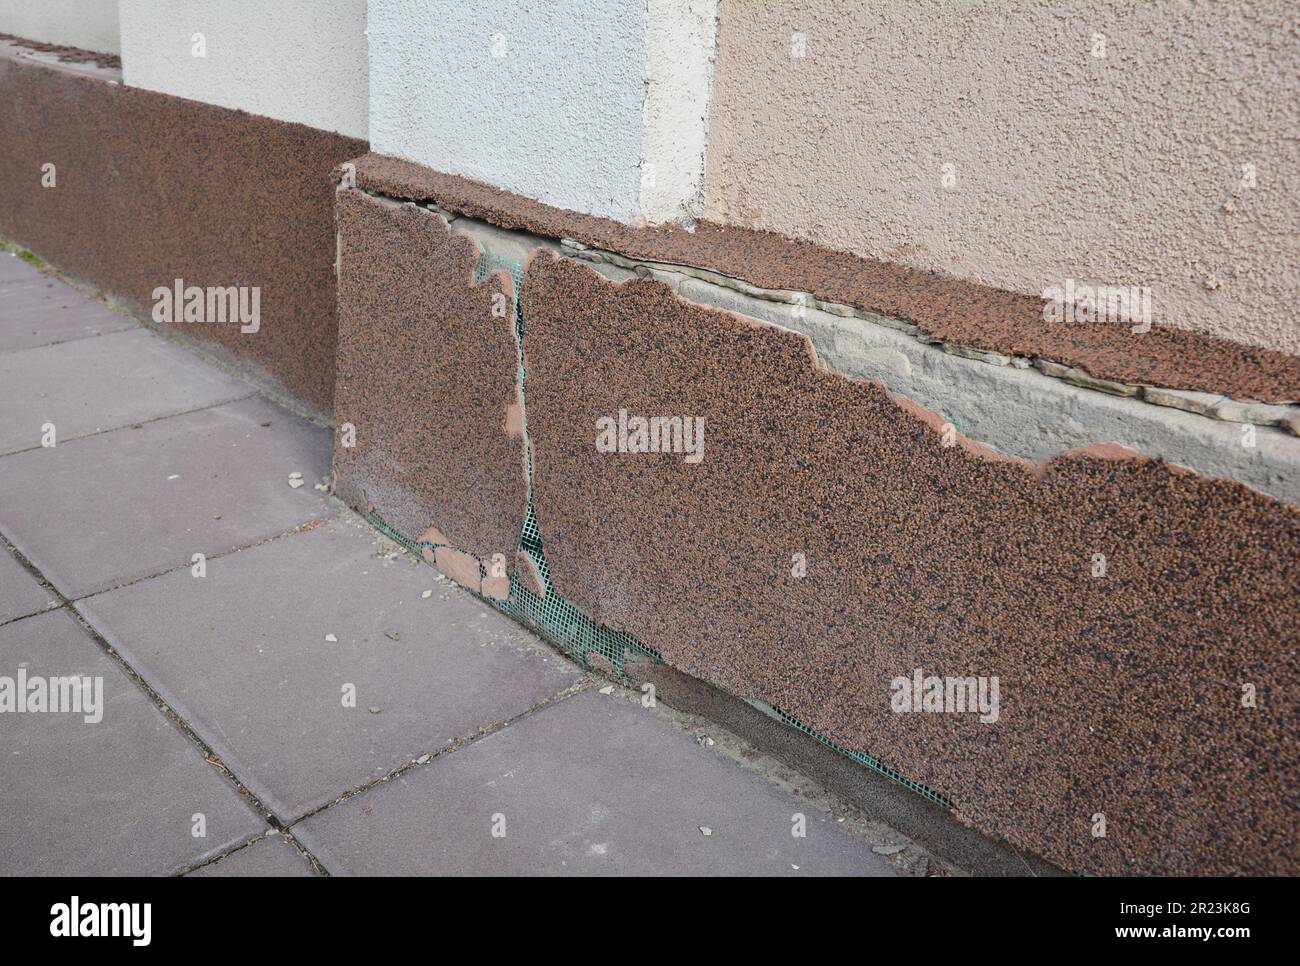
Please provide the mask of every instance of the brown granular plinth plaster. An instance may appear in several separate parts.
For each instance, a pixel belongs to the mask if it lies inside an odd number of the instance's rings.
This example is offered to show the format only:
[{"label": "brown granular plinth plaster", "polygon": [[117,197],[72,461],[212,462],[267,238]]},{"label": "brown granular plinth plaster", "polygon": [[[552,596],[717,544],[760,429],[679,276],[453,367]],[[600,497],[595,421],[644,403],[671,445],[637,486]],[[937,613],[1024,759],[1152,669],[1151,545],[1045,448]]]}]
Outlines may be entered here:
[{"label": "brown granular plinth plaster", "polygon": [[[524,294],[528,419],[533,448],[536,511],[555,589],[606,627],[629,633],[684,671],[745,698],[764,700],[846,748],[867,752],[953,801],[963,819],[1077,872],[1108,874],[1298,873],[1296,777],[1300,770],[1296,725],[1300,513],[1234,482],[1213,481],[1113,448],[1067,454],[1039,468],[944,442],[935,424],[881,388],[819,369],[803,336],[686,302],[654,280],[611,283],[583,264],[538,252],[530,260]],[[629,414],[704,416],[705,459],[691,466],[680,455],[598,453],[596,420],[624,408]],[[928,675],[999,677],[1000,718],[986,725],[972,713],[894,713],[890,683],[919,667]],[[1255,687],[1257,707],[1242,707],[1244,684]],[[1106,816],[1106,837],[1092,835],[1097,814]],[[1096,554],[1105,555],[1105,577],[1093,577]],[[806,576],[793,576],[797,554],[806,559]]]},{"label": "brown granular plinth plaster", "polygon": [[403,160],[370,154],[357,161],[357,186],[385,195],[435,203],[448,210],[507,228],[576,241],[634,258],[707,268],[763,288],[807,292],[819,298],[910,321],[940,342],[1011,355],[1041,358],[1080,368],[1095,377],[1130,384],[1220,393],[1235,398],[1269,402],[1300,400],[1300,357],[1247,346],[1182,329],[1160,327],[1135,335],[1127,325],[1095,322],[1049,323],[1043,317],[1044,300],[891,263],[872,260],[767,232],[701,221],[689,231],[679,227],[639,228],[592,216],[566,211],[461,177],[443,174]]},{"label": "brown granular plinth plaster", "polygon": [[[451,234],[442,218],[414,205],[383,202],[350,188],[339,192],[340,257],[338,379],[335,393],[337,422],[355,426],[356,446],[334,448],[335,491],[355,506],[374,509],[390,525],[406,535],[468,553],[486,562],[500,552],[509,566],[518,545],[527,507],[527,485],[519,387],[513,280],[508,272],[497,272],[480,284],[471,284],[479,252],[472,240]],[[454,555],[439,552],[438,566],[461,583]],[[475,564],[472,589],[480,590]]]},{"label": "brown granular plinth plaster", "polygon": [[[320,411],[331,410],[336,332],[332,168],[366,149],[366,142],[315,129],[110,82],[106,79],[0,53],[0,167],[10,174],[0,181],[0,232],[60,269],[106,291],[146,320],[152,314],[154,290],[182,279],[186,286],[260,288],[260,329],[242,334],[237,323],[176,323],[183,334],[221,347]],[[55,164],[56,187],[42,187],[43,164]]]}]

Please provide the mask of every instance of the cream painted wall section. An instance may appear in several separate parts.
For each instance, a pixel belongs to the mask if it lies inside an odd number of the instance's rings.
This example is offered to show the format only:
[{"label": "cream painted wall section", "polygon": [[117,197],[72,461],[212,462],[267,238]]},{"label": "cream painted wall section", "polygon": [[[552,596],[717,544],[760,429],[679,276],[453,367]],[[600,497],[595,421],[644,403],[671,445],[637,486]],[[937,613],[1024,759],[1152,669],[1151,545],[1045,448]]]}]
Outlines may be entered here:
[{"label": "cream painted wall section", "polygon": [[998,4],[950,0],[767,0],[722,0],[708,158],[706,217],[785,233],[851,251],[1032,294],[1073,277],[1078,283],[1150,286],[1154,321],[1260,346],[1300,353],[1300,107],[1293,4],[1271,0],[1249,3],[1007,0]]},{"label": "cream painted wall section", "polygon": [[96,52],[118,54],[120,49],[117,0],[0,0],[0,32],[36,41],[80,48]]},{"label": "cream painted wall section", "polygon": [[[119,0],[124,83],[361,138],[367,137],[368,79],[365,0]],[[196,34],[203,35],[202,56],[196,56]]]},{"label": "cream painted wall section", "polygon": [[648,0],[646,85],[642,112],[644,125],[641,172],[641,213],[649,223],[690,220],[701,215],[703,208],[709,98],[712,90],[718,8],[717,0]]}]

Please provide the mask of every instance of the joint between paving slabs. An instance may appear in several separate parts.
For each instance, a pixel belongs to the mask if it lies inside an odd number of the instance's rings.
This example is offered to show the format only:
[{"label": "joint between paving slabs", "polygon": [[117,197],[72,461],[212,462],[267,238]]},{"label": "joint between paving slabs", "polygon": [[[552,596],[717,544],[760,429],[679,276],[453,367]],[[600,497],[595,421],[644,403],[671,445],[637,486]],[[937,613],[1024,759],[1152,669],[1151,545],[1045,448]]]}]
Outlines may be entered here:
[{"label": "joint between paving slabs", "polygon": [[[259,547],[272,542],[315,529],[342,516],[343,506],[337,506],[330,512],[278,533],[258,539],[252,542],[238,545],[216,553],[205,554],[205,563],[221,560],[234,554]],[[187,562],[160,571],[140,576],[115,584],[91,591],[75,598],[65,598],[71,604],[75,604],[100,595],[131,587],[142,582],[190,569],[191,564]]]},{"label": "joint between paving slabs", "polygon": [[7,538],[0,537],[6,548],[13,552],[16,560],[45,588],[59,600],[59,605],[28,616],[32,617],[58,610],[65,610],[87,635],[146,696],[156,708],[202,752],[206,761],[215,768],[233,785],[240,796],[252,805],[255,811],[275,830],[280,831],[285,827],[280,819],[246,787],[242,781],[182,717],[162,697],[72,605],[72,601],[60,592],[29,559],[10,543]]},{"label": "joint between paving slabs", "polygon": [[[137,430],[146,425],[177,417],[189,415],[224,406],[261,395],[258,389],[250,388],[249,392],[210,404],[189,409],[147,418],[133,422],[66,437],[59,440],[58,445],[65,445],[69,443],[128,430]],[[33,446],[0,454],[0,458],[31,452],[47,448],[38,444]]]},{"label": "joint between paving slabs", "polygon": [[601,679],[591,674],[584,674],[571,684],[516,714],[481,726],[472,732],[454,739],[401,765],[382,776],[349,789],[330,801],[308,811],[284,825],[285,831],[291,831],[292,827],[316,815],[369,790],[455,752],[479,740],[497,733],[543,709],[573,696],[594,686]]},{"label": "joint between paving slabs", "polygon": [[287,829],[273,828],[264,833],[248,837],[245,841],[230,847],[202,861],[183,868],[170,877],[183,877],[199,870],[213,865],[258,842],[277,835],[282,837],[298,851],[317,875],[323,877],[333,877],[333,875],[316,856],[312,853]]},{"label": "joint between paving slabs", "polygon": [[13,558],[39,585],[51,599],[44,609],[37,612],[8,620],[0,620],[1,627],[60,609],[67,606],[68,601],[39,570],[4,534],[0,531],[0,553],[9,552]]}]

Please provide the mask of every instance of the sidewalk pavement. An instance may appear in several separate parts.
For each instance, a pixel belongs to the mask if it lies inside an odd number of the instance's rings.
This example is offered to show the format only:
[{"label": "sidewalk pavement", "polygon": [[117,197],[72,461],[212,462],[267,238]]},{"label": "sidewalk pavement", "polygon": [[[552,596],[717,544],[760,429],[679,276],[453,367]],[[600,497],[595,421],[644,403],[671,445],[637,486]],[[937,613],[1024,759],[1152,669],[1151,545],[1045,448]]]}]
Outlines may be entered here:
[{"label": "sidewalk pavement", "polygon": [[[912,874],[941,864],[893,831],[866,819],[708,722],[641,704],[640,696],[590,674],[371,529],[327,492],[332,434],[273,403],[253,388],[17,257],[0,254],[0,874],[378,875],[383,874]],[[17,692],[20,673],[28,683],[73,675],[102,679],[102,700],[94,712],[39,712]]]}]

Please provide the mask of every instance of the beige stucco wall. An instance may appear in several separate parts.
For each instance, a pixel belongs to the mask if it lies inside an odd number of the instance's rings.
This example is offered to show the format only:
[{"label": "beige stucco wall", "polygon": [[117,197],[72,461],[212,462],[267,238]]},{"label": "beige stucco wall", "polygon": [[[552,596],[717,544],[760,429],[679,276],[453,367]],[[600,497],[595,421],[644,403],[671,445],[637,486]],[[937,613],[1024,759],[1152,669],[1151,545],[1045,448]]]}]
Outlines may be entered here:
[{"label": "beige stucco wall", "polygon": [[[1300,183],[1296,28],[1285,0],[1233,3],[1009,0],[983,4],[954,0],[767,0],[722,0],[708,155],[706,217],[780,231],[851,251],[1033,294],[1073,277],[1078,283],[1150,286],[1154,321],[1300,353]],[[1245,164],[1255,165],[1255,188],[1243,186]],[[1093,56],[1096,33],[1105,34],[1105,57]]]},{"label": "beige stucco wall", "polygon": [[0,0],[0,32],[35,41],[75,47],[97,52],[115,54],[120,53],[117,0]]}]

